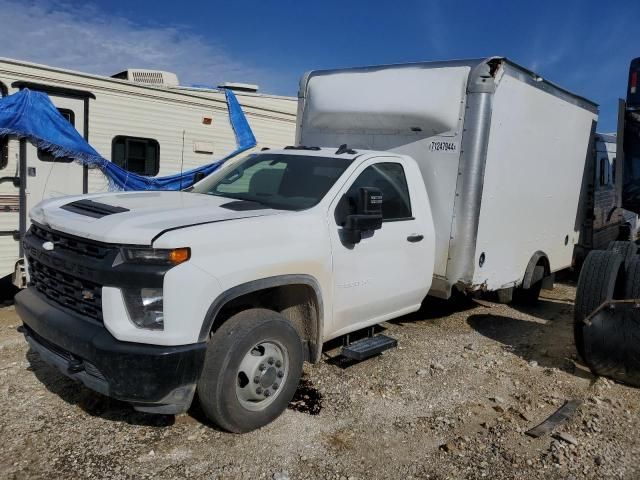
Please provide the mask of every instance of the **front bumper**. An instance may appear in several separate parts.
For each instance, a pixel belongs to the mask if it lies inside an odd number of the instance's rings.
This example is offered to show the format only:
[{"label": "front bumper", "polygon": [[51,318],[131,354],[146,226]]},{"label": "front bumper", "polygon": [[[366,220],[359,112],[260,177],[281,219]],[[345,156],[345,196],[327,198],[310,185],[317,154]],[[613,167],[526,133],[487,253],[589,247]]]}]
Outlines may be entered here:
[{"label": "front bumper", "polygon": [[89,388],[100,393],[132,404],[136,410],[154,413],[176,414],[186,411],[191,403],[202,368],[206,349],[206,343],[198,343],[180,346],[160,346],[119,341],[99,322],[52,304],[33,288],[27,288],[14,297],[16,309],[24,324],[24,334],[32,349],[38,352],[43,361],[57,368],[67,376],[81,382]]}]

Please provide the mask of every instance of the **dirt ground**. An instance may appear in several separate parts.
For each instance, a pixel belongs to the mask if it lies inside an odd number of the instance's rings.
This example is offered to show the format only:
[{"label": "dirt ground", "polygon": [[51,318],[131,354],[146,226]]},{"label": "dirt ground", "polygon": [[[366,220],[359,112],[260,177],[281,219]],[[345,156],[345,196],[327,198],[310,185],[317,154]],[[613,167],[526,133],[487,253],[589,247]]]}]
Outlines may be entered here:
[{"label": "dirt ground", "polygon": [[[571,326],[574,288],[569,282],[545,293],[537,306],[528,308],[489,304],[483,306],[465,299],[445,304],[427,301],[420,312],[385,324],[386,333],[398,339],[399,347],[364,362],[346,367],[331,359],[339,350],[327,350],[325,360],[316,366],[305,366],[305,376],[292,408],[271,425],[244,436],[224,433],[205,423],[198,408],[178,417],[148,415],[135,412],[127,405],[95,394],[42,363],[17,330],[20,323],[11,305],[0,309],[0,439],[0,478],[264,478],[268,479],[471,478],[640,478],[640,391],[592,375],[576,359]],[[569,398],[584,401],[574,416],[551,435],[535,439],[523,433],[549,416]]]}]

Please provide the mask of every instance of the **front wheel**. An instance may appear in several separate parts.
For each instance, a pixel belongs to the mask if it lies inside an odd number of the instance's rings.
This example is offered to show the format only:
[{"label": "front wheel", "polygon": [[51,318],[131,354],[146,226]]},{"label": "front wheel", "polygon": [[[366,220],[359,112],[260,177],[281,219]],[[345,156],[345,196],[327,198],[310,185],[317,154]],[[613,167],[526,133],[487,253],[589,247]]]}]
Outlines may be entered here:
[{"label": "front wheel", "polygon": [[276,312],[264,309],[251,309],[236,314],[227,321],[212,335],[208,346],[203,369],[198,385],[198,396],[203,410],[207,417],[225,430],[237,433],[244,433],[261,427],[271,422],[283,412],[295,394],[302,371],[303,359],[302,343],[294,327],[283,317]]}]

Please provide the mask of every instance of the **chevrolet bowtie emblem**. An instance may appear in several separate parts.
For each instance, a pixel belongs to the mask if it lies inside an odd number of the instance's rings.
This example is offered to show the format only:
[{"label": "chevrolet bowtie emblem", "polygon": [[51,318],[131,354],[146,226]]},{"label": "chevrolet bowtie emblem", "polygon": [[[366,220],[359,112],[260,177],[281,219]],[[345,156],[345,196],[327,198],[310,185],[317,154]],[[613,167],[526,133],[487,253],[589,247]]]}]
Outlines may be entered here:
[{"label": "chevrolet bowtie emblem", "polygon": [[88,290],[82,290],[82,298],[85,300],[92,300],[95,298],[94,293]]},{"label": "chevrolet bowtie emblem", "polygon": [[42,247],[44,250],[51,251],[54,249],[54,243],[50,241],[49,241],[42,243]]}]

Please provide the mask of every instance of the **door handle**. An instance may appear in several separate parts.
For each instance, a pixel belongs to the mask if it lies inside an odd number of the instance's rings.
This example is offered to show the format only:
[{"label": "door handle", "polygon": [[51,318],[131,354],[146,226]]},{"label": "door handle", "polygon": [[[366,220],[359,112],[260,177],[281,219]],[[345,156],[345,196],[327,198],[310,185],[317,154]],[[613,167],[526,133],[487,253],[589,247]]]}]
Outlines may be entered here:
[{"label": "door handle", "polygon": [[420,234],[412,234],[407,237],[407,241],[411,242],[412,243],[418,242],[424,239],[424,235]]}]

